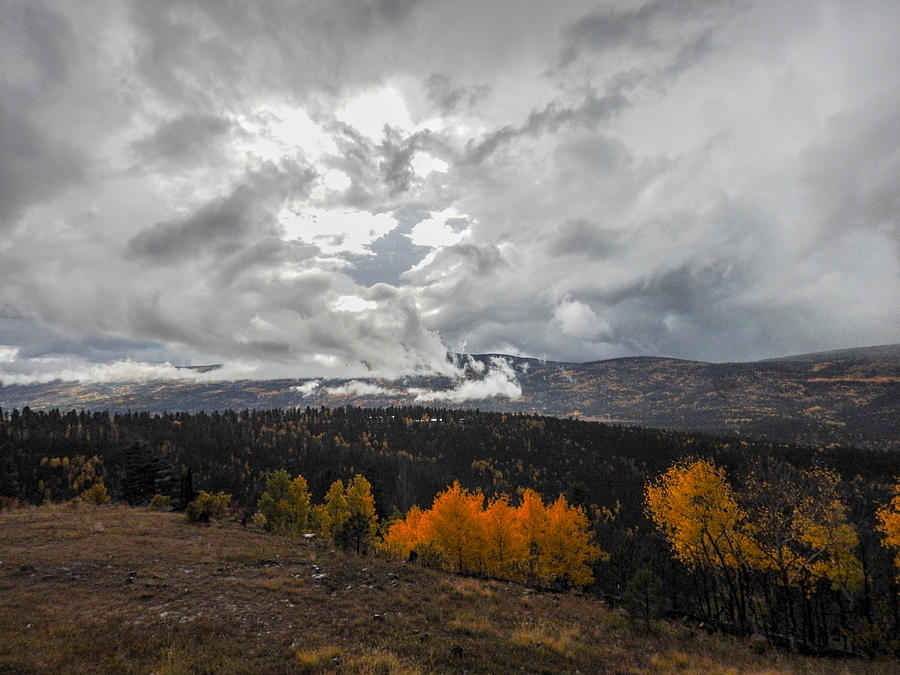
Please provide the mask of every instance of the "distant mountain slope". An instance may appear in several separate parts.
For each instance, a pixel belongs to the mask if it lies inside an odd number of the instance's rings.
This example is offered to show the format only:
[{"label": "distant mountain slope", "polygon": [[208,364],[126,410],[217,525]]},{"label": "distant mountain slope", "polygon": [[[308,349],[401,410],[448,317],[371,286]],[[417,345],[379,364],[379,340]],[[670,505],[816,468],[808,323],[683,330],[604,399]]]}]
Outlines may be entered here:
[{"label": "distant mountain slope", "polygon": [[[900,344],[834,351],[747,363],[706,363],[654,357],[635,357],[576,364],[494,355],[480,355],[473,358],[490,368],[499,356],[512,365],[507,375],[522,388],[519,398],[431,398],[443,406],[570,416],[633,425],[722,433],[818,445],[837,443],[872,448],[900,448]],[[436,391],[446,396],[455,384],[446,378],[420,377],[393,381],[369,380],[365,382],[325,381],[299,389],[297,380],[218,382],[164,381],[111,383],[56,383],[0,387],[0,406],[7,409],[17,407],[108,410],[187,411],[299,406],[340,405],[378,406],[407,404]],[[470,383],[484,376],[469,372]]]}]

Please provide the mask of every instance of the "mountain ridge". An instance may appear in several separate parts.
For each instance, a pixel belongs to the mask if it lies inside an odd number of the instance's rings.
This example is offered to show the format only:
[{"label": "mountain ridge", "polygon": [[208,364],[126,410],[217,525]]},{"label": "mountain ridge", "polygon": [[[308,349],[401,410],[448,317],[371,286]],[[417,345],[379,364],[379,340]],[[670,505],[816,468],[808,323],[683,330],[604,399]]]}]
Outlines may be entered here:
[{"label": "mountain ridge", "polygon": [[900,344],[833,350],[757,361],[713,363],[652,356],[625,357],[580,363],[561,362],[497,354],[481,354],[465,357],[484,365],[480,374],[470,367],[462,381],[442,376],[416,375],[389,381],[381,378],[244,380],[157,380],[98,383],[53,382],[42,384],[0,386],[0,408],[46,408],[160,412],[308,406],[384,406],[420,403],[518,413],[534,413],[629,425],[666,428],[815,445],[838,444],[887,449],[900,447]]}]

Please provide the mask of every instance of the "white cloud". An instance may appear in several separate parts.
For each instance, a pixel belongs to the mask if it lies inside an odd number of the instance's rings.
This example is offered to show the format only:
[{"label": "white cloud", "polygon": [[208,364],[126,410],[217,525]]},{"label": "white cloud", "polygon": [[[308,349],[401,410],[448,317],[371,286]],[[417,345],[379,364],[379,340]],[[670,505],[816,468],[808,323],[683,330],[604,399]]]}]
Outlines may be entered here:
[{"label": "white cloud", "polygon": [[292,386],[291,389],[292,391],[296,391],[304,397],[310,395],[314,391],[320,386],[320,380],[311,380],[306,382],[301,385]]},{"label": "white cloud", "polygon": [[333,305],[333,309],[337,311],[354,312],[352,313],[360,312],[377,308],[377,303],[365,300],[357,296],[345,295],[337,298],[337,300]]},{"label": "white cloud", "polygon": [[461,403],[467,401],[501,397],[512,399],[519,398],[522,394],[522,389],[513,368],[507,360],[499,357],[492,357],[490,366],[484,376],[479,379],[466,379],[459,382],[450,390],[443,391],[425,390],[414,388],[409,389],[408,393],[414,396],[416,402],[442,402]]},{"label": "white cloud", "polygon": [[11,363],[15,361],[17,357],[20,350],[16,347],[0,345],[0,363]]},{"label": "white cloud", "polygon": [[103,363],[91,363],[79,358],[69,357],[42,357],[16,361],[7,367],[0,367],[0,381],[4,384],[21,384],[44,383],[55,381],[98,382],[141,381],[174,379],[181,380],[190,380],[211,379],[207,376],[191,369],[180,369],[168,363],[158,364],[125,360]]},{"label": "white cloud", "polygon": [[326,171],[322,178],[323,184],[329,189],[335,191],[341,191],[345,190],[351,186],[352,182],[350,178],[345,172],[335,169],[331,169]]},{"label": "white cloud", "polygon": [[344,105],[336,114],[336,118],[353,127],[363,135],[377,143],[383,138],[385,124],[408,132],[413,126],[405,101],[396,89],[389,87],[379,89],[370,91],[348,101]]},{"label": "white cloud", "polygon": [[449,168],[449,164],[441,159],[436,158],[425,152],[419,151],[414,154],[410,164],[415,172],[421,177],[426,177],[431,173],[435,172],[446,173]]},{"label": "white cloud", "polygon": [[336,396],[363,396],[387,394],[391,391],[376,384],[355,380],[342,385],[327,388],[326,391],[329,395]]},{"label": "white cloud", "polygon": [[574,338],[589,340],[601,340],[609,335],[611,328],[607,321],[599,317],[595,313],[588,305],[567,297],[554,309],[554,318],[563,333]]},{"label": "white cloud", "polygon": [[415,245],[435,248],[454,245],[460,242],[470,231],[466,228],[454,230],[446,221],[458,219],[468,221],[468,216],[451,207],[441,211],[432,213],[430,217],[416,224],[408,236]]}]

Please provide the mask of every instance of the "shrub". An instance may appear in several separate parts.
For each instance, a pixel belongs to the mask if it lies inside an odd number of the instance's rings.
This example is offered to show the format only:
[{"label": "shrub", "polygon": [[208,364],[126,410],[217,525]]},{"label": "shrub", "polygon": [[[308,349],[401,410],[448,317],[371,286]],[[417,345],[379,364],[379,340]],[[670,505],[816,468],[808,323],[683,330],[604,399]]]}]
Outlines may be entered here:
[{"label": "shrub", "polygon": [[85,490],[80,494],[78,499],[83,502],[98,505],[105,504],[111,501],[104,483],[100,481],[89,488]]},{"label": "shrub", "polygon": [[167,495],[159,494],[155,494],[149,503],[149,507],[154,510],[166,511],[171,509],[171,498]]},{"label": "shrub", "polygon": [[301,672],[306,673],[320,672],[336,665],[340,662],[341,654],[341,649],[336,646],[324,646],[326,647],[303,649],[297,650],[295,654],[296,660]]},{"label": "shrub", "polygon": [[29,505],[27,503],[15,497],[5,496],[0,495],[0,511],[7,510],[13,510],[23,508]]},{"label": "shrub", "polygon": [[187,517],[190,522],[208,522],[213,519],[221,518],[227,514],[232,498],[230,494],[224,492],[212,493],[200,490],[197,495],[196,499],[188,504],[186,512]]}]

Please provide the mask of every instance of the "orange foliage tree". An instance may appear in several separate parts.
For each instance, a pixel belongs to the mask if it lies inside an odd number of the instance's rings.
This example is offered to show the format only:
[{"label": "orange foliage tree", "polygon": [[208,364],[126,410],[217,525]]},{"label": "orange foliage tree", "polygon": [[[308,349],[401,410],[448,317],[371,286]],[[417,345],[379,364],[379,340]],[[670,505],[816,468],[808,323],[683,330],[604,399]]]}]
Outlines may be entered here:
[{"label": "orange foliage tree", "polygon": [[438,549],[444,556],[447,564],[451,570],[461,572],[479,571],[483,546],[481,534],[480,517],[484,500],[483,495],[470,493],[459,485],[458,481],[435,497],[432,507],[424,516],[421,528],[423,539]]},{"label": "orange foliage tree", "polygon": [[423,540],[421,525],[423,521],[424,512],[417,506],[413,506],[404,518],[398,518],[389,526],[383,537],[379,549],[388,556],[397,558],[407,557]]},{"label": "orange foliage tree", "polygon": [[562,495],[548,508],[534,490],[526,490],[518,507],[510,505],[508,495],[498,495],[486,507],[483,495],[469,492],[456,482],[436,496],[431,509],[424,511],[414,506],[404,518],[397,519],[384,534],[381,551],[396,557],[408,556],[411,551],[438,551],[443,567],[455,571],[480,573],[493,577],[539,584],[557,583],[566,586],[584,586],[594,581],[589,564],[607,555],[593,543],[589,520],[581,509],[570,506]]},{"label": "orange foliage tree", "polygon": [[564,497],[560,495],[555,502],[546,509],[546,523],[539,549],[543,572],[546,580],[560,581],[567,586],[583,586],[593,582],[593,575],[587,562],[608,557],[602,550],[591,542],[590,524],[583,510],[569,506]]},{"label": "orange foliage tree", "polygon": [[509,504],[509,498],[505,495],[500,495],[494,499],[480,515],[482,535],[484,572],[488,575],[495,577],[509,577],[515,574],[514,566],[516,561],[524,558],[526,550],[526,540],[518,526],[517,510]]}]

